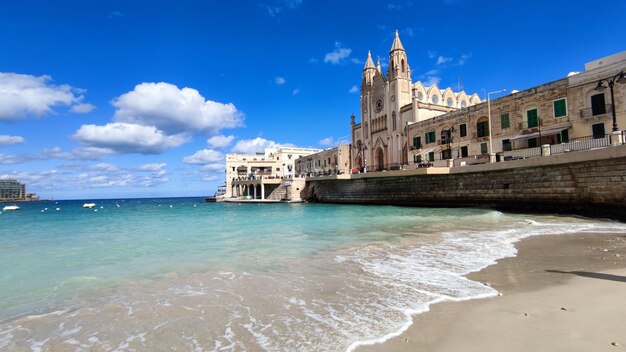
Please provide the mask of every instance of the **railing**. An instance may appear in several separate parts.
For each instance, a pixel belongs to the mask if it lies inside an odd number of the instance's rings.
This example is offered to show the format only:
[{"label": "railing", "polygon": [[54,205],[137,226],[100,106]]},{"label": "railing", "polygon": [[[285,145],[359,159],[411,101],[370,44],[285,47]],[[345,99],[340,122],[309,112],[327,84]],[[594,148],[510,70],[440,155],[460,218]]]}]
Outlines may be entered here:
[{"label": "railing", "polygon": [[392,171],[397,170],[401,170],[405,164],[395,163],[389,163],[391,164],[376,165],[368,166],[367,169],[368,172]]},{"label": "railing", "polygon": [[584,119],[585,118],[604,115],[610,113],[612,113],[613,109],[613,105],[609,104],[605,104],[595,108],[596,109],[592,108],[581,109],[580,112],[580,117]]},{"label": "railing", "polygon": [[606,147],[611,145],[611,135],[606,135],[603,137],[599,137],[599,138],[591,136],[584,137],[572,139],[565,143],[553,145],[550,146],[551,154],[556,154],[574,151],[586,150],[598,148]]},{"label": "railing", "polygon": [[505,161],[508,160],[522,159],[524,158],[537,157],[542,155],[542,147],[534,147],[532,148],[528,148],[509,151],[502,152],[502,156]]},{"label": "railing", "polygon": [[419,145],[411,145],[409,146],[409,150],[411,151],[419,149],[421,149],[421,144],[417,144]]},{"label": "railing", "polygon": [[476,132],[473,132],[472,135],[473,139],[488,139],[489,136],[488,131],[484,131],[480,133]]}]

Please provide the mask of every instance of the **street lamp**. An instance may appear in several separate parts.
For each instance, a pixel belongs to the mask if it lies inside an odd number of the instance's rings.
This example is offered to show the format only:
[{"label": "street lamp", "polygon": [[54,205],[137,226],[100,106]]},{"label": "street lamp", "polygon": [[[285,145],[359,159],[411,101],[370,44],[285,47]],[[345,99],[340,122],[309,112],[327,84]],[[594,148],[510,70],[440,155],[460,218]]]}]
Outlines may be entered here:
[{"label": "street lamp", "polygon": [[610,89],[611,97],[611,107],[612,111],[613,125],[612,130],[613,132],[618,131],[618,128],[616,118],[616,113],[614,97],[614,83],[616,82],[620,84],[626,84],[626,74],[622,71],[616,75],[612,79],[608,78],[599,80],[597,86],[594,90],[602,92],[607,88],[604,84],[605,80],[607,82]]},{"label": "street lamp", "polygon": [[492,163],[496,161],[495,154],[493,151],[492,146],[492,119],[491,114],[490,99],[490,95],[493,94],[501,93],[506,91],[506,89],[502,89],[500,90],[487,93],[488,113],[489,143],[489,147],[490,163]]}]

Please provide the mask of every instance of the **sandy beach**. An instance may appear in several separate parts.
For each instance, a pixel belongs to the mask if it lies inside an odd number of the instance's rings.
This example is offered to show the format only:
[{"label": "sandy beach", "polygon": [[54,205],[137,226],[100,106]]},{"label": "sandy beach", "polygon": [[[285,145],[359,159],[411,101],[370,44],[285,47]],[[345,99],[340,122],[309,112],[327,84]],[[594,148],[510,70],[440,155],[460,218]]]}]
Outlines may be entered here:
[{"label": "sandy beach", "polygon": [[486,299],[461,302],[445,302],[431,306],[431,312],[415,316],[413,325],[401,335],[382,344],[362,347],[358,351],[554,351],[626,351],[626,234],[577,234],[532,237],[517,243],[518,257],[501,259],[497,264],[468,276],[473,280],[480,281],[497,289],[502,296]]}]

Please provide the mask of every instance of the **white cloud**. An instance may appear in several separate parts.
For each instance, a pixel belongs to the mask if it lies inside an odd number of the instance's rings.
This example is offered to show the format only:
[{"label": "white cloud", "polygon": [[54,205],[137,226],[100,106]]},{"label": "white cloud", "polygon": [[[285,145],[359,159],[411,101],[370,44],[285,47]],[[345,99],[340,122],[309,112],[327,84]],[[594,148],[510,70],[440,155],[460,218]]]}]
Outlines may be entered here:
[{"label": "white cloud", "polygon": [[204,171],[213,172],[224,172],[225,168],[225,164],[219,163],[213,163],[209,164],[206,164],[202,166],[202,170]]},{"label": "white cloud", "polygon": [[46,75],[42,76],[35,76],[23,74],[9,73],[4,73],[0,72],[0,121],[14,121],[26,118],[32,116],[40,117],[49,114],[53,112],[53,107],[61,105],[68,106],[75,104],[79,104],[83,98],[80,94],[82,90],[74,88],[68,85],[54,85],[50,83],[51,77]]},{"label": "white cloud", "polygon": [[91,125],[82,125],[71,138],[88,147],[105,148],[113,151],[117,153],[127,153],[158,154],[170,148],[179,146],[188,140],[189,136],[185,134],[167,135],[153,126],[144,126],[136,124],[114,122],[116,123],[109,123],[103,126]]},{"label": "white cloud", "polygon": [[203,149],[190,156],[183,157],[183,162],[190,164],[209,164],[218,162],[223,160],[224,156],[223,154],[217,151],[210,149]]},{"label": "white cloud", "polygon": [[0,146],[4,146],[24,143],[24,138],[20,136],[0,135]]},{"label": "white cloud", "polygon": [[243,116],[232,103],[225,104],[205,99],[198,91],[192,88],[184,88],[180,89],[176,86],[168,83],[142,83],[136,86],[133,91],[128,92],[113,100],[112,104],[117,108],[114,117],[114,121],[145,126],[153,126],[167,134],[176,134],[184,132],[209,133],[214,133],[220,129],[237,127],[242,126]]},{"label": "white cloud", "polygon": [[436,76],[430,76],[432,77],[427,77],[427,79],[424,83],[425,86],[437,85],[441,82],[441,78]]},{"label": "white cloud", "polygon": [[467,61],[470,57],[471,59],[471,54],[462,54],[459,59],[458,61],[458,65],[464,65]]},{"label": "white cloud", "polygon": [[216,135],[208,139],[207,142],[211,147],[216,148],[223,148],[227,146],[233,141],[235,137],[231,135],[227,136],[220,135]]},{"label": "white cloud", "polygon": [[292,92],[292,96],[298,95],[300,93],[300,89],[294,89]]},{"label": "white cloud", "polygon": [[275,79],[275,84],[278,85],[284,85],[286,83],[286,79],[284,77],[278,76]]},{"label": "white cloud", "polygon": [[436,51],[428,51],[428,57],[432,59],[436,57],[437,53]]},{"label": "white cloud", "polygon": [[154,172],[159,171],[166,167],[167,165],[167,163],[147,163],[149,164],[144,164],[138,167],[138,170],[141,171],[152,171]]},{"label": "white cloud", "polygon": [[118,170],[118,167],[114,165],[107,163],[102,162],[93,165],[89,168],[92,170],[101,171],[114,171]]},{"label": "white cloud", "polygon": [[38,152],[14,155],[4,154],[0,153],[0,164],[18,164],[31,161],[57,159],[64,159],[71,160],[75,159],[86,160],[99,160],[108,155],[115,154],[113,150],[103,148],[83,147],[76,148],[68,152],[64,151],[59,147],[53,147],[49,148],[45,148]]},{"label": "white cloud", "polygon": [[357,86],[355,85],[353,85],[348,92],[351,93],[358,93],[359,90]]},{"label": "white cloud", "polygon": [[333,137],[328,137],[319,141],[319,143],[322,147],[323,146],[327,147],[336,145],[336,143]]},{"label": "white cloud", "polygon": [[402,6],[398,4],[395,4],[391,3],[387,5],[387,8],[390,10],[401,10],[402,8]]},{"label": "white cloud", "polygon": [[436,65],[442,65],[446,63],[451,61],[453,59],[449,57],[445,57],[440,55],[441,56],[438,56],[436,63]]},{"label": "white cloud", "polygon": [[269,140],[259,137],[247,140],[239,140],[236,144],[231,151],[234,153],[249,154],[253,154],[259,152],[263,152],[267,148],[277,148],[281,146],[291,146],[291,144],[280,144],[273,141]]},{"label": "white cloud", "polygon": [[87,103],[81,103],[83,104],[78,104],[73,106],[70,110],[71,112],[78,113],[87,113],[92,111],[95,107],[94,105]]},{"label": "white cloud", "polygon": [[346,59],[351,55],[352,49],[343,47],[342,43],[338,42],[335,42],[335,50],[325,55],[324,60],[325,63],[340,64],[344,63]]}]

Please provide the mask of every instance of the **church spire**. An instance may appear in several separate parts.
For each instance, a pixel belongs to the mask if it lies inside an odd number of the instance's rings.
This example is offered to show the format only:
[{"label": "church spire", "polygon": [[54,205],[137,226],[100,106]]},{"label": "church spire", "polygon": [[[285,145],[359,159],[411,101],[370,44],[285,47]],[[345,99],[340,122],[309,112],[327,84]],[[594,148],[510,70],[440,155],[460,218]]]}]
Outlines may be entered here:
[{"label": "church spire", "polygon": [[365,65],[364,70],[369,69],[371,69],[375,68],[374,65],[371,55],[371,53],[368,49],[368,56]]},{"label": "church spire", "polygon": [[380,72],[382,73],[381,65],[380,61],[380,57],[378,57],[377,60],[377,64],[376,69]]},{"label": "church spire", "polygon": [[398,30],[396,30],[395,35],[395,36],[390,52],[392,52],[396,50],[400,50],[405,51],[405,50],[400,40]]}]

